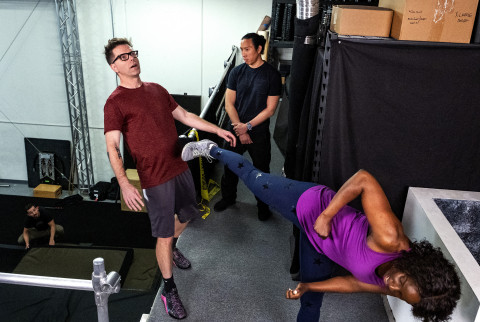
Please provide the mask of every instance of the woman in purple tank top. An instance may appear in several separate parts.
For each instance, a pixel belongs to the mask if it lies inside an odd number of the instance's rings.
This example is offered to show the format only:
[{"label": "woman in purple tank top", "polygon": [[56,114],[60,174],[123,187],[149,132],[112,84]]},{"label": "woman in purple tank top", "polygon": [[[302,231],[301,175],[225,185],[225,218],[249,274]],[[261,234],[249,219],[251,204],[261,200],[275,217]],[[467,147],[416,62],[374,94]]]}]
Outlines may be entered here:
[{"label": "woman in purple tank top", "polygon": [[[425,321],[447,321],[460,297],[460,282],[454,267],[443,255],[440,249],[433,247],[428,241],[413,242],[404,234],[402,224],[393,213],[383,190],[375,178],[366,171],[361,170],[351,177],[336,193],[327,187],[313,183],[301,182],[261,172],[242,156],[220,148],[212,141],[204,140],[199,142],[187,143],[182,152],[182,159],[187,161],[200,156],[217,159],[239,176],[254,194],[300,228],[301,232],[300,245],[301,281],[295,290],[288,290],[285,295],[289,299],[300,299],[302,304],[296,321],[318,321],[324,292],[338,292],[342,293],[365,292],[384,294],[397,297],[412,305],[412,313]],[[352,275],[331,277],[332,261],[351,271]],[[357,197],[361,197],[364,213],[346,205]]]}]

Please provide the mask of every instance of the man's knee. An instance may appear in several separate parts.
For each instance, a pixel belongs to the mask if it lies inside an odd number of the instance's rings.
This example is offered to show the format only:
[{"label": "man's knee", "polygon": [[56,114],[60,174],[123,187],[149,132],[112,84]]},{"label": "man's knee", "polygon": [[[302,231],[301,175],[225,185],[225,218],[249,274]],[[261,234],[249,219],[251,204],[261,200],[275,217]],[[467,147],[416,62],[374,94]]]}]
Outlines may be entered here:
[{"label": "man's knee", "polygon": [[169,237],[165,237],[167,238],[160,237],[157,237],[157,247],[164,247],[172,244],[173,242],[173,236]]},{"label": "man's knee", "polygon": [[[45,230],[38,230],[35,228],[31,228],[27,230],[27,233],[29,237],[30,242],[42,239],[47,237],[50,235],[50,231],[49,229]],[[25,244],[23,233],[22,233],[17,240],[19,244]]]}]

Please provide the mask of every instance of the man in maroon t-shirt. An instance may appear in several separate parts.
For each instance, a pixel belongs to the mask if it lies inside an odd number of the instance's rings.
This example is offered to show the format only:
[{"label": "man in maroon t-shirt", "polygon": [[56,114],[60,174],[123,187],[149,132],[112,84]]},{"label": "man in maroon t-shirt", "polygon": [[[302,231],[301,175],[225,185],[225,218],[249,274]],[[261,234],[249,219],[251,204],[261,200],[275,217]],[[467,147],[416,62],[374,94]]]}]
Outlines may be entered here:
[{"label": "man in maroon t-shirt", "polygon": [[196,195],[192,177],[187,165],[180,157],[180,151],[177,145],[177,135],[174,120],[178,120],[188,126],[215,134],[229,142],[231,146],[235,146],[236,140],[233,134],[188,112],[176,103],[170,94],[159,84],[143,82],[140,78],[140,64],[138,58],[138,51],[133,50],[130,41],[124,38],[112,38],[105,47],[105,55],[107,62],[120,79],[120,84],[108,98],[104,108],[104,129],[109,160],[119,183],[125,203],[131,210],[139,211],[144,204],[142,197],[134,186],[127,179],[120,150],[120,139],[122,134],[135,161],[150,219],[153,236],[157,238],[156,251],[157,261],[163,276],[164,284],[161,294],[168,314],[177,319],[186,318],[186,312],[180,299],[173,278],[172,263],[182,269],[190,268],[190,263],[176,247],[176,241],[190,220],[200,215],[196,206]]}]

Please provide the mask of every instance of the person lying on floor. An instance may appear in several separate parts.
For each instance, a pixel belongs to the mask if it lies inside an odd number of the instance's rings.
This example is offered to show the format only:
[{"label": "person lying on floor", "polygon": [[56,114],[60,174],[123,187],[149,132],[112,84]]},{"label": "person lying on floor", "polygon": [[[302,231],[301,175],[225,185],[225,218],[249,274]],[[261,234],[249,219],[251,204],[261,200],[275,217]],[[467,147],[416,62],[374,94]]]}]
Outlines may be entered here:
[{"label": "person lying on floor", "polygon": [[[254,194],[300,228],[301,232],[300,256],[301,269],[301,281],[295,290],[288,290],[285,295],[289,299],[300,299],[301,305],[296,321],[318,321],[324,292],[352,293],[358,292],[381,293],[399,298],[412,305],[412,313],[425,321],[447,321],[460,297],[460,282],[454,267],[443,255],[439,248],[434,248],[428,241],[412,242],[404,233],[402,224],[392,211],[386,196],[377,180],[365,170],[360,170],[344,183],[337,193],[325,186],[313,183],[297,181],[261,172],[242,156],[220,148],[212,141],[204,140],[186,144],[182,152],[182,159],[186,161],[202,156],[209,160],[213,158],[220,161],[236,174]],[[350,271],[353,275],[331,277],[332,261]],[[351,201],[360,196],[364,213],[347,205]]]}]

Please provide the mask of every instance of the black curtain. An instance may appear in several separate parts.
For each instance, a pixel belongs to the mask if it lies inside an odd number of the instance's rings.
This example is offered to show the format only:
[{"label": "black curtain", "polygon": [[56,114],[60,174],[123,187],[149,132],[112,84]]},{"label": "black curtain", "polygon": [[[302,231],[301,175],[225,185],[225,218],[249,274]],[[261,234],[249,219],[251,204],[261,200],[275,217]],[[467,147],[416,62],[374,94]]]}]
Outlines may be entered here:
[{"label": "black curtain", "polygon": [[305,44],[305,36],[312,36],[316,37],[320,20],[320,15],[315,16],[304,20],[295,18],[295,34],[291,70],[289,96],[288,131],[284,170],[288,178],[295,178],[295,172],[297,152],[297,144],[299,136],[300,121],[305,101],[309,106],[310,100],[306,96],[315,62],[317,50],[316,44]]},{"label": "black curtain", "polygon": [[303,181],[311,181],[313,165],[313,159],[315,151],[315,144],[317,128],[317,122],[319,115],[319,106],[321,98],[321,91],[316,89],[320,89],[322,85],[322,81],[324,54],[324,49],[318,46],[316,49],[315,61],[313,65],[313,73],[311,74],[307,92],[305,96],[304,105],[300,116],[297,141],[294,178]]},{"label": "black curtain", "polygon": [[446,189],[480,191],[480,45],[470,45],[396,41],[356,40],[344,39],[332,39],[329,60],[328,90],[322,125],[317,135],[315,157],[318,162],[312,180],[326,185],[336,190],[360,168],[368,170],[379,180],[397,216],[402,217],[407,191],[410,186]]},{"label": "black curtain", "polygon": [[[285,151],[285,157],[284,170],[286,177],[294,179],[303,180],[301,176],[301,171],[305,158],[305,154],[306,148],[304,140],[306,134],[305,129],[309,127],[304,124],[309,122],[304,118],[310,114],[310,103],[312,98],[315,63],[318,49],[317,44],[305,44],[305,40],[307,36],[313,36],[316,40],[320,21],[320,15],[316,15],[306,20],[295,18],[295,33],[291,67],[290,74],[288,124],[287,145]],[[299,229],[293,225],[293,234],[295,241],[295,247],[290,270],[291,274],[296,274],[299,270]]]}]

